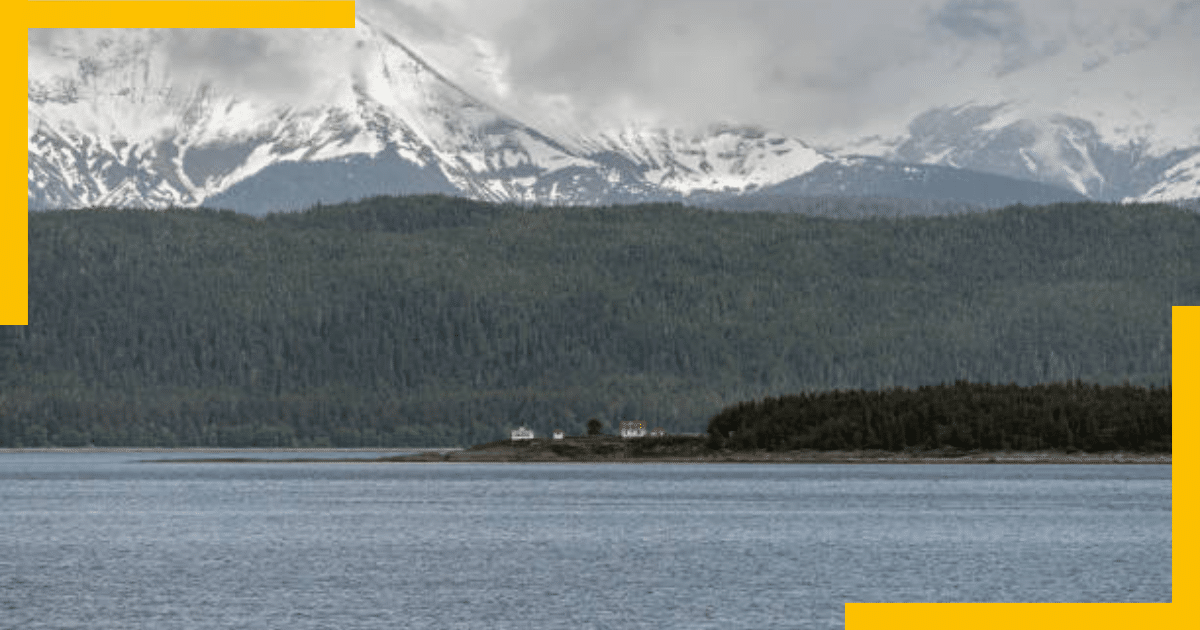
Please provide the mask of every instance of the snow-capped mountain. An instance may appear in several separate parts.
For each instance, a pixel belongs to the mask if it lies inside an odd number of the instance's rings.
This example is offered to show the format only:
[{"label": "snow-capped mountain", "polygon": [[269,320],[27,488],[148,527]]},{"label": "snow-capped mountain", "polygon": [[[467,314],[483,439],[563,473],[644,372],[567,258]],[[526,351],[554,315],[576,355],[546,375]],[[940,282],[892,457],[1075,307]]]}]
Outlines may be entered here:
[{"label": "snow-capped mountain", "polygon": [[1200,201],[1200,151],[1196,151],[1188,158],[1177,163],[1166,171],[1159,181],[1148,191],[1137,199],[1148,202],[1169,202],[1188,199]]},{"label": "snow-capped mountain", "polygon": [[878,136],[856,140],[834,139],[821,145],[837,154],[867,154],[890,160],[957,167],[1064,187],[1093,199],[1163,201],[1196,194],[1194,189],[1178,185],[1197,173],[1192,159],[1200,150],[1200,132],[1194,104],[1196,83],[1187,72],[1200,35],[1200,7],[1193,2],[1083,3],[947,2],[936,8],[925,32],[945,63],[921,66],[943,86],[936,101],[918,101],[900,128],[877,127]]},{"label": "snow-capped mountain", "polygon": [[361,60],[357,73],[331,91],[329,101],[310,107],[275,107],[201,83],[190,85],[176,80],[164,51],[162,31],[110,31],[84,34],[73,46],[55,49],[53,63],[29,64],[29,202],[31,207],[217,205],[253,212],[304,207],[313,203],[388,193],[445,192],[487,200],[553,203],[586,203],[671,198],[697,190],[747,190],[798,175],[827,159],[798,141],[752,129],[714,128],[710,135],[690,136],[664,131],[632,131],[566,145],[501,112],[458,87],[395,37],[360,20],[353,31],[325,31],[321,45],[353,49]]},{"label": "snow-capped mountain", "polygon": [[[1033,120],[1007,104],[933,109],[913,120],[906,135],[817,149],[798,139],[751,126],[716,125],[697,133],[636,124],[601,133],[569,130],[557,121],[518,120],[454,81],[391,32],[359,18],[355,28],[269,36],[304,38],[303,45],[352,59],[353,72],[320,72],[319,96],[283,106],[248,89],[239,91],[179,71],[171,33],[152,30],[85,30],[29,54],[29,206],[34,209],[93,206],[214,206],[259,214],[381,194],[446,193],[493,201],[586,204],[678,199],[712,200],[767,191],[774,195],[863,195],[952,200],[993,205],[1093,198],[1162,200],[1196,195],[1199,148],[1154,153],[1137,142],[1114,148],[1086,120],[1059,115]],[[503,81],[484,42],[474,41],[479,81]]]},{"label": "snow-capped mountain", "polygon": [[[363,193],[460,191],[485,199],[533,199],[539,196],[534,176],[590,165],[530,128],[500,114],[450,83],[396,39],[361,22],[352,33],[338,31],[317,32],[326,47],[336,48],[340,38],[354,37],[353,47],[364,60],[358,73],[330,91],[328,102],[301,108],[270,106],[242,95],[220,92],[206,84],[188,85],[176,81],[163,49],[162,31],[112,31],[90,36],[75,49],[55,51],[68,72],[53,74],[31,64],[29,118],[30,202],[33,207],[89,205],[195,205],[222,193],[248,204],[247,209],[266,203],[245,190],[230,190],[260,175],[277,174],[280,165],[327,164]],[[351,162],[392,164],[372,179],[368,170],[343,168]],[[319,168],[294,184],[302,187],[335,175]]]},{"label": "snow-capped mountain", "polygon": [[[1161,201],[1176,198],[1167,195],[1190,193],[1178,188],[1164,189],[1167,179],[1177,181],[1183,177],[1189,157],[1200,153],[1200,146],[1155,151],[1147,140],[1125,139],[1125,144],[1116,144],[1105,138],[1096,126],[1084,119],[1063,114],[1031,115],[1015,102],[993,105],[969,104],[951,108],[934,108],[918,116],[908,125],[907,134],[886,140],[870,138],[842,148],[845,153],[868,154],[893,161],[955,167],[1064,187],[1090,198],[1104,200],[1132,199]],[[1161,189],[1166,195],[1152,192]]]},{"label": "snow-capped mountain", "polygon": [[1033,181],[938,165],[901,163],[871,157],[860,156],[827,161],[806,174],[762,189],[761,194],[773,197],[821,197],[860,196],[889,199],[949,200],[982,207],[1000,207],[1018,203],[1037,204],[1087,200],[1086,196],[1061,188]]},{"label": "snow-capped mountain", "polygon": [[751,126],[713,125],[705,135],[690,135],[677,131],[658,129],[632,129],[616,133],[603,133],[584,145],[591,156],[608,154],[621,155],[635,163],[646,180],[658,187],[684,195],[699,192],[745,193],[807,173],[830,158],[798,140]]}]

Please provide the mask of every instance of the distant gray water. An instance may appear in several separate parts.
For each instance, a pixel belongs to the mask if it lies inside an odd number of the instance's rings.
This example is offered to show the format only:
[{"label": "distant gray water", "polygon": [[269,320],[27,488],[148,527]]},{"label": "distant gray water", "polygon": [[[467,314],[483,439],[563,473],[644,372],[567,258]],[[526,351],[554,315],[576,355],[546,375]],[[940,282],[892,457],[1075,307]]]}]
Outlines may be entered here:
[{"label": "distant gray water", "polygon": [[841,628],[846,601],[1170,601],[1170,466],[1057,465],[810,465],[398,464],[294,463],[228,464],[142,463],[146,458],[197,457],[196,453],[0,453],[0,628],[288,628],[513,628]]}]

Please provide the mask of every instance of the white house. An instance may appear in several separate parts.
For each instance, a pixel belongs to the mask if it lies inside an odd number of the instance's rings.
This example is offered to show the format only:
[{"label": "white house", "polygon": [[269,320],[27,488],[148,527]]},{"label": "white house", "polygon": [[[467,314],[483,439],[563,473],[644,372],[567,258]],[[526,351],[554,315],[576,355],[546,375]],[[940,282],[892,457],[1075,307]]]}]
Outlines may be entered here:
[{"label": "white house", "polygon": [[646,432],[645,423],[641,421],[621,421],[619,427],[620,434],[622,438],[640,438],[646,436]]},{"label": "white house", "polygon": [[657,427],[649,432],[649,437],[665,437],[666,433],[664,429],[660,427]]},{"label": "white house", "polygon": [[530,440],[534,439],[534,434],[532,430],[524,426],[518,428],[511,431],[511,437],[512,441],[526,440]]},{"label": "white house", "polygon": [[553,440],[563,440],[565,436],[564,432],[561,430],[554,430],[552,436]]}]

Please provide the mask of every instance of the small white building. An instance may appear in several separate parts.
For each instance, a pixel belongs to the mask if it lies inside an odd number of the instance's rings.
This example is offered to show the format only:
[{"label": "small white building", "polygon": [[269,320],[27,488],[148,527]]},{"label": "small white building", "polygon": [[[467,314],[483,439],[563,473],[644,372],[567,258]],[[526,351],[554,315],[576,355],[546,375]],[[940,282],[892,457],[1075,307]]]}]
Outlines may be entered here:
[{"label": "small white building", "polygon": [[530,440],[534,439],[534,434],[532,430],[524,426],[520,426],[520,427],[511,431],[511,437],[512,441],[526,440]]},{"label": "small white building", "polygon": [[652,429],[649,433],[649,437],[665,437],[666,433],[664,429],[660,427],[656,427],[658,428]]},{"label": "small white building", "polygon": [[646,432],[645,423],[641,421],[621,421],[619,425],[620,436],[623,438],[641,438],[646,436]]},{"label": "small white building", "polygon": [[555,440],[563,440],[565,437],[565,433],[561,430],[554,430],[551,437]]}]

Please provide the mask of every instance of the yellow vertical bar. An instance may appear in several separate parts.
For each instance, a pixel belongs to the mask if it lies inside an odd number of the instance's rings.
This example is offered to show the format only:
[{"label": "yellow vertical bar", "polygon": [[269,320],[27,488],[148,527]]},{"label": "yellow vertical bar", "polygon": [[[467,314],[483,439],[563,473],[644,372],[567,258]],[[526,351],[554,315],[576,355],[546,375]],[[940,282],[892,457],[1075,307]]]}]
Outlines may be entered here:
[{"label": "yellow vertical bar", "polygon": [[[159,28],[330,27],[353,28],[355,14],[353,1],[303,0],[256,0],[115,1],[101,0],[30,1],[10,0],[4,2],[5,18],[0,45],[4,65],[3,120],[7,121],[0,139],[0,146],[9,147],[4,154],[2,190],[9,190],[8,201],[0,210],[0,325],[24,325],[28,323],[29,304],[28,233],[28,147],[18,155],[16,142],[22,121],[28,122],[28,28]],[[26,88],[25,100],[18,106],[17,84]],[[19,189],[27,193],[25,206],[15,200]],[[15,177],[24,172],[27,180],[19,186]],[[17,57],[21,48],[26,48],[24,57]]]},{"label": "yellow vertical bar", "polygon": [[[1172,601],[1176,604],[1185,604],[1194,609],[1200,606],[1200,598],[1197,593],[1197,565],[1200,560],[1198,556],[1197,530],[1200,526],[1200,502],[1196,497],[1197,477],[1197,445],[1200,441],[1200,356],[1200,306],[1173,306],[1172,311],[1172,448],[1173,454],[1172,477]],[[1195,619],[1200,619],[1198,610]]]},{"label": "yellow vertical bar", "polygon": [[[0,169],[4,174],[0,190],[10,190],[9,200],[0,211],[0,325],[24,325],[28,323],[28,220],[27,203],[23,205],[16,201],[17,190],[28,190],[28,150],[19,152],[16,148],[18,135],[27,117],[27,99],[19,104],[15,91],[18,85],[27,86],[28,63],[18,56],[27,45],[27,31],[24,25],[23,3],[8,3],[17,15],[9,15],[0,35],[0,59],[4,60],[3,84],[10,87],[10,95],[2,99],[0,115],[5,122],[0,133],[0,146],[12,147],[3,153],[3,162]],[[17,178],[23,173],[27,174],[25,182],[19,182]]]}]

